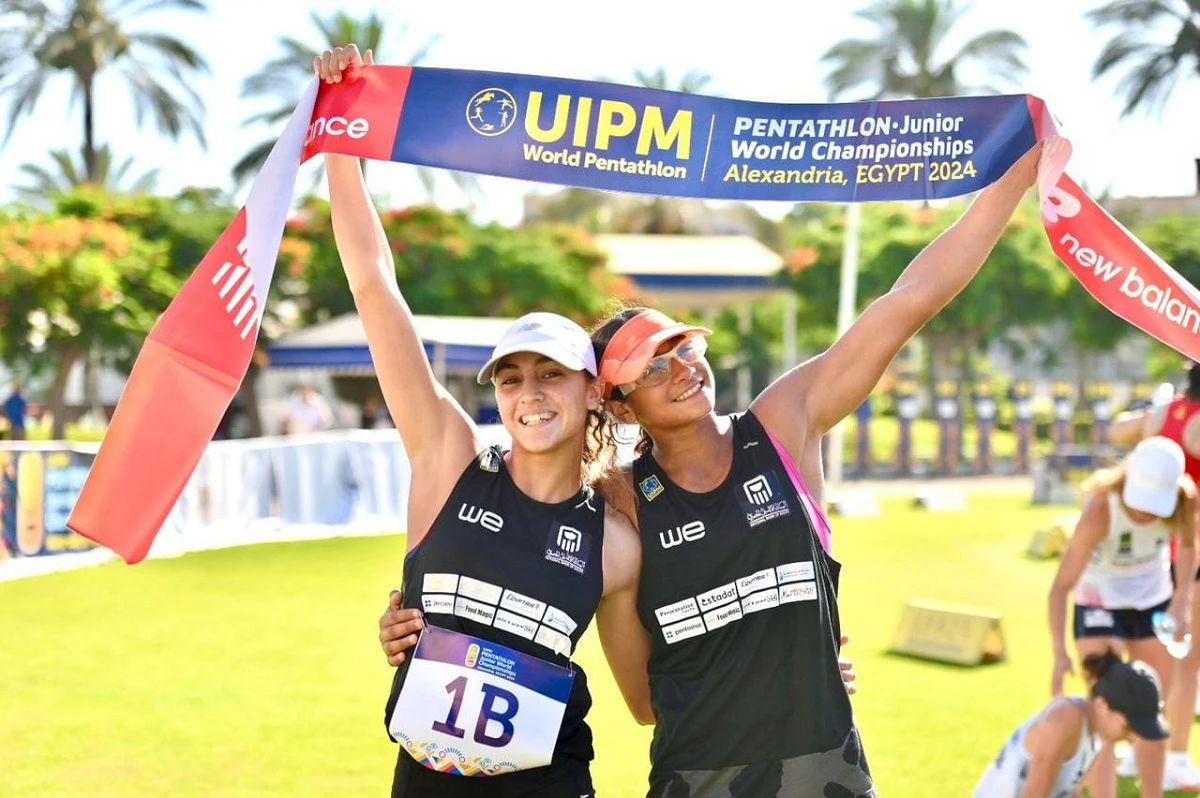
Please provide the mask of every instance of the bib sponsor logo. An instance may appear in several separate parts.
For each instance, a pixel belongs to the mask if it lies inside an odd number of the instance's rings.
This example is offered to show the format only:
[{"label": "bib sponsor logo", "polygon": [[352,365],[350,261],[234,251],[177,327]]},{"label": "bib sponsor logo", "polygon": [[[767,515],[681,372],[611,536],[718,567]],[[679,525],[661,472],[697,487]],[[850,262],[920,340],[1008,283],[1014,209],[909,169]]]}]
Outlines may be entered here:
[{"label": "bib sponsor logo", "polygon": [[763,570],[744,578],[737,580],[737,592],[738,596],[745,596],[762,589],[776,586],[776,581],[775,570],[773,568]]},{"label": "bib sponsor logo", "polygon": [[463,596],[493,605],[498,604],[503,591],[501,587],[485,582],[464,576],[460,580],[458,593]]},{"label": "bib sponsor logo", "polygon": [[743,483],[736,495],[751,528],[771,520],[789,515],[791,511],[790,506],[777,475],[771,470],[758,475]]},{"label": "bib sponsor logo", "polygon": [[469,668],[474,668],[478,660],[480,649],[479,645],[473,643],[468,646],[464,661],[464,665]]},{"label": "bib sponsor logo", "polygon": [[572,650],[572,644],[569,637],[561,633],[546,626],[542,626],[538,630],[535,636],[534,641],[565,657],[570,657]]},{"label": "bib sponsor logo", "polygon": [[547,540],[545,560],[568,567],[580,574],[584,574],[590,552],[591,536],[575,528],[565,525],[553,524]]},{"label": "bib sponsor logo", "polygon": [[742,600],[742,607],[744,614],[748,614],[758,611],[773,608],[779,606],[779,591],[774,588],[755,593],[747,597]]},{"label": "bib sponsor logo", "polygon": [[666,549],[703,538],[706,530],[702,521],[693,521],[678,527],[674,527],[664,532],[660,532],[659,536],[662,547]]},{"label": "bib sponsor logo", "polygon": [[642,493],[648,501],[652,501],[665,490],[659,478],[655,475],[651,475],[639,483],[639,487]]},{"label": "bib sponsor logo", "polygon": [[802,582],[781,586],[779,590],[781,604],[786,603],[816,600],[818,596],[815,582]]},{"label": "bib sponsor logo", "polygon": [[422,587],[422,593],[456,593],[458,589],[459,576],[455,574],[428,573],[424,575]]},{"label": "bib sponsor logo", "polygon": [[809,580],[814,579],[814,567],[812,561],[803,561],[778,566],[776,569],[779,584],[798,581]]},{"label": "bib sponsor logo", "polygon": [[494,618],[495,608],[470,599],[459,596],[456,600],[454,614],[467,619],[473,620],[486,625],[492,625]]},{"label": "bib sponsor logo", "polygon": [[537,622],[503,609],[498,609],[495,616],[494,627],[520,636],[530,640],[534,639],[538,626]]},{"label": "bib sponsor logo", "polygon": [[458,512],[458,518],[469,523],[478,525],[492,532],[498,532],[502,529],[504,522],[502,517],[494,512],[463,503]]},{"label": "bib sponsor logo", "polygon": [[530,618],[536,621],[540,621],[547,607],[545,603],[506,589],[500,602],[501,607]]},{"label": "bib sponsor logo", "polygon": [[695,598],[688,598],[681,601],[655,609],[655,614],[660,624],[664,626],[690,617],[700,615]]},{"label": "bib sponsor logo", "polygon": [[426,594],[422,596],[422,605],[425,613],[430,614],[454,614],[454,596],[443,594]]},{"label": "bib sponsor logo", "polygon": [[743,613],[740,604],[733,604],[727,607],[724,607],[713,610],[705,614],[703,618],[705,625],[710,632],[722,627],[742,618]]},{"label": "bib sponsor logo", "polygon": [[578,625],[568,614],[551,605],[547,610],[543,619],[543,623],[565,634],[569,635],[573,633]]},{"label": "bib sponsor logo", "polygon": [[666,644],[672,644],[693,637],[704,634],[706,630],[704,623],[701,618],[697,617],[664,627],[662,631]]},{"label": "bib sponsor logo", "polygon": [[760,474],[743,484],[743,490],[747,499],[751,504],[758,505],[765,505],[771,498],[775,494],[771,486],[768,482],[765,475]]},{"label": "bib sponsor logo", "polygon": [[726,604],[738,598],[738,592],[733,582],[697,596],[698,603],[701,610],[708,610],[721,605]]}]

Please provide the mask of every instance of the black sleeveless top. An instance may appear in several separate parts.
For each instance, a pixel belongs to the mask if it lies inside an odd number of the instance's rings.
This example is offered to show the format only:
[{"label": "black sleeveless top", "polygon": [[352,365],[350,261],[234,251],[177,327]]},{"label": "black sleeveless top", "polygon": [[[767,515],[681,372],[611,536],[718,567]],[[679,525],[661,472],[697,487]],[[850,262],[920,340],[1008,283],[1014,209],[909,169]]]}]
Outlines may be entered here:
[{"label": "black sleeveless top", "polygon": [[764,428],[750,412],[733,416],[734,460],[725,482],[713,491],[698,495],[674,485],[649,452],[633,464],[643,556],[638,603],[639,616],[653,638],[648,671],[656,723],[651,752],[651,796],[751,796],[850,796],[875,795],[839,669],[840,626],[836,592],[840,566],[823,549],[808,510]]},{"label": "black sleeveless top", "polygon": [[[567,660],[592,620],[603,591],[602,558],[605,510],[602,498],[586,487],[568,501],[548,505],[528,497],[514,484],[498,446],[481,452],[467,467],[423,540],[405,559],[403,579],[403,607],[421,609],[427,624],[486,639],[564,667],[572,667],[575,675],[551,766],[490,777],[467,777],[433,772],[414,762],[401,746],[399,756],[412,764],[409,785],[419,787],[425,781],[441,795],[459,781],[464,794],[476,794],[486,781],[488,795],[527,794],[557,766],[577,768],[594,758],[591,731],[584,719],[592,704],[585,671]],[[408,659],[396,670],[384,717],[386,729],[412,660]]]}]

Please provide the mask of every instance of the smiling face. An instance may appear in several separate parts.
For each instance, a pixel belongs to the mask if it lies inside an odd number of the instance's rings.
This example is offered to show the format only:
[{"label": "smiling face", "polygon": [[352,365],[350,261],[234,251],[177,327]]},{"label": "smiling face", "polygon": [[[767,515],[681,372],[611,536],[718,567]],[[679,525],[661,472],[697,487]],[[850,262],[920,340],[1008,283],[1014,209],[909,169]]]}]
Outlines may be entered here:
[{"label": "smiling face", "polygon": [[578,447],[581,456],[589,408],[598,408],[600,401],[600,385],[585,372],[570,370],[550,358],[531,352],[521,352],[505,356],[496,365],[493,376],[498,410],[504,425],[512,438],[514,447],[533,453],[542,453],[569,443]]},{"label": "smiling face", "polygon": [[[687,424],[703,418],[715,411],[715,393],[713,373],[706,359],[701,355],[690,361],[677,357],[668,357],[669,367],[666,378],[659,382],[652,380],[632,391],[624,401],[642,425],[649,429]],[[662,341],[655,351],[655,358],[673,352],[684,341],[683,336]]]}]

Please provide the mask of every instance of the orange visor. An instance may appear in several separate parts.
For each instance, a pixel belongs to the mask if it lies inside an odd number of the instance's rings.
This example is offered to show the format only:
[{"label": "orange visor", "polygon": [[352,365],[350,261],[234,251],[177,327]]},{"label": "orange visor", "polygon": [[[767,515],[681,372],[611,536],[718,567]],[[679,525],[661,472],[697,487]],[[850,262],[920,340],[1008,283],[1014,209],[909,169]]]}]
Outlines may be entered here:
[{"label": "orange visor", "polygon": [[669,339],[693,334],[710,335],[710,329],[677,322],[657,310],[646,310],[629,319],[616,332],[606,347],[599,369],[599,377],[610,386],[626,385],[635,381],[644,373],[660,344]]}]

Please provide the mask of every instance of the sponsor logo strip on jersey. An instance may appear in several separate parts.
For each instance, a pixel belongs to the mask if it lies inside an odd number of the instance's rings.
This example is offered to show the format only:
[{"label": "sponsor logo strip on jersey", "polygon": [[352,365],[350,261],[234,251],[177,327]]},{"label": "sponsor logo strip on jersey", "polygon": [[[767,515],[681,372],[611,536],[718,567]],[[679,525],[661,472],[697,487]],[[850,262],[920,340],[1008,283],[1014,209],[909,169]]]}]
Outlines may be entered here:
[{"label": "sponsor logo strip on jersey", "polygon": [[784,583],[814,579],[814,567],[812,561],[801,561],[777,566],[776,570],[779,584],[785,584]]},{"label": "sponsor logo strip on jersey", "polygon": [[661,625],[666,626],[686,618],[697,616],[699,612],[695,598],[688,598],[676,603],[657,608],[655,614]]},{"label": "sponsor logo strip on jersey", "polygon": [[520,636],[530,640],[534,640],[538,627],[538,623],[520,615],[501,609],[497,609],[494,623],[494,627]]},{"label": "sponsor logo strip on jersey", "polygon": [[469,577],[463,576],[460,580],[458,594],[470,598],[496,606],[500,601],[503,590],[498,586]]},{"label": "sponsor logo strip on jersey", "polygon": [[500,607],[525,616],[539,622],[547,608],[545,603],[510,590],[506,589],[500,601]]},{"label": "sponsor logo strip on jersey", "polygon": [[655,609],[655,615],[661,626],[664,640],[670,644],[718,629],[751,613],[774,608],[786,603],[817,600],[818,593],[812,561],[799,561],[764,569],[698,595]]}]

